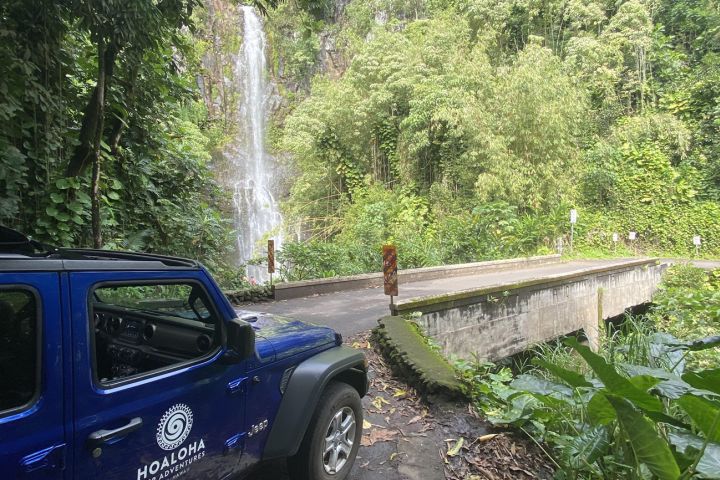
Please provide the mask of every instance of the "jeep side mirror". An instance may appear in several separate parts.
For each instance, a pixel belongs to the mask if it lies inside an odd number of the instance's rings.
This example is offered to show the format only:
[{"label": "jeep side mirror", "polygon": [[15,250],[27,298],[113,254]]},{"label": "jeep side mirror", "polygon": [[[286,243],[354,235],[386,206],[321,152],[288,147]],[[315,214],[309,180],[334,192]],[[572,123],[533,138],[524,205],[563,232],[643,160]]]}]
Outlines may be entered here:
[{"label": "jeep side mirror", "polygon": [[231,320],[227,324],[227,340],[226,344],[227,350],[224,356],[227,363],[238,363],[255,355],[255,333],[251,325],[246,322],[236,318]]}]

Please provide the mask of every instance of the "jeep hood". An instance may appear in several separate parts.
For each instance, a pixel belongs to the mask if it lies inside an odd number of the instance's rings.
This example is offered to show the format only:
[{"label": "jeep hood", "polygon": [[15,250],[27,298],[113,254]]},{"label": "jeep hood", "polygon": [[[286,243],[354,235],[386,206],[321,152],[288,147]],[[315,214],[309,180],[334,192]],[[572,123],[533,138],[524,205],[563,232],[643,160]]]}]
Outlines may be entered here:
[{"label": "jeep hood", "polygon": [[256,348],[261,360],[268,361],[272,356],[276,361],[309,350],[335,344],[336,340],[335,332],[331,328],[314,325],[277,315],[235,309],[239,319],[249,322],[256,334]]}]

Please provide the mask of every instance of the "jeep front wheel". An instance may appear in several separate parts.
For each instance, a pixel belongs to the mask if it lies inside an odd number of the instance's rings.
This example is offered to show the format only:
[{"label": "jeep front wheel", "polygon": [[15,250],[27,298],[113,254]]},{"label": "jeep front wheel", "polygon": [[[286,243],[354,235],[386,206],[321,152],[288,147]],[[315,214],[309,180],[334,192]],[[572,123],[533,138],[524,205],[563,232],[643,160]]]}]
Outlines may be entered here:
[{"label": "jeep front wheel", "polygon": [[358,451],[362,433],[363,413],[360,398],[356,390],[347,384],[333,382],[327,387],[322,396],[297,454],[289,460],[289,469],[291,477],[295,480],[343,480],[348,476]]}]

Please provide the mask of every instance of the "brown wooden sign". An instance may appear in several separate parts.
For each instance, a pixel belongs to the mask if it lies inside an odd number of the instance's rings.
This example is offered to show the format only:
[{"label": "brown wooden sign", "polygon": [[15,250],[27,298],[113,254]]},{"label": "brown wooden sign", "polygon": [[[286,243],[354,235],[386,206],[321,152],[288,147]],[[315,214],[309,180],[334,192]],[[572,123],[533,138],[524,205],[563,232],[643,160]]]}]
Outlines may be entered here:
[{"label": "brown wooden sign", "polygon": [[268,273],[275,273],[275,244],[273,239],[268,239],[267,253]]},{"label": "brown wooden sign", "polygon": [[396,247],[392,245],[385,245],[383,248],[383,262],[384,284],[384,294],[391,296],[398,296],[398,284],[397,261],[397,254]]}]

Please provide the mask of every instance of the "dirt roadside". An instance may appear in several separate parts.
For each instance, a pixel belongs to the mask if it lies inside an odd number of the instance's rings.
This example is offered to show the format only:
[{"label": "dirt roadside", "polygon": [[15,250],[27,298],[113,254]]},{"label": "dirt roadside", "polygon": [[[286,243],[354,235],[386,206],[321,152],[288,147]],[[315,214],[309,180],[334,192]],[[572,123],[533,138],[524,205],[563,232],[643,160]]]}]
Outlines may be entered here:
[{"label": "dirt roadside", "polygon": [[[552,479],[551,463],[538,447],[530,441],[507,432],[497,431],[480,419],[468,404],[448,402],[440,398],[422,397],[412,388],[394,376],[383,358],[373,348],[367,332],[348,338],[346,343],[364,351],[369,361],[370,391],[363,401],[366,416],[363,428],[363,438],[356,462],[349,478],[355,480],[500,480]],[[278,462],[264,467],[249,477],[254,480],[284,480],[288,478],[284,462]]]}]

